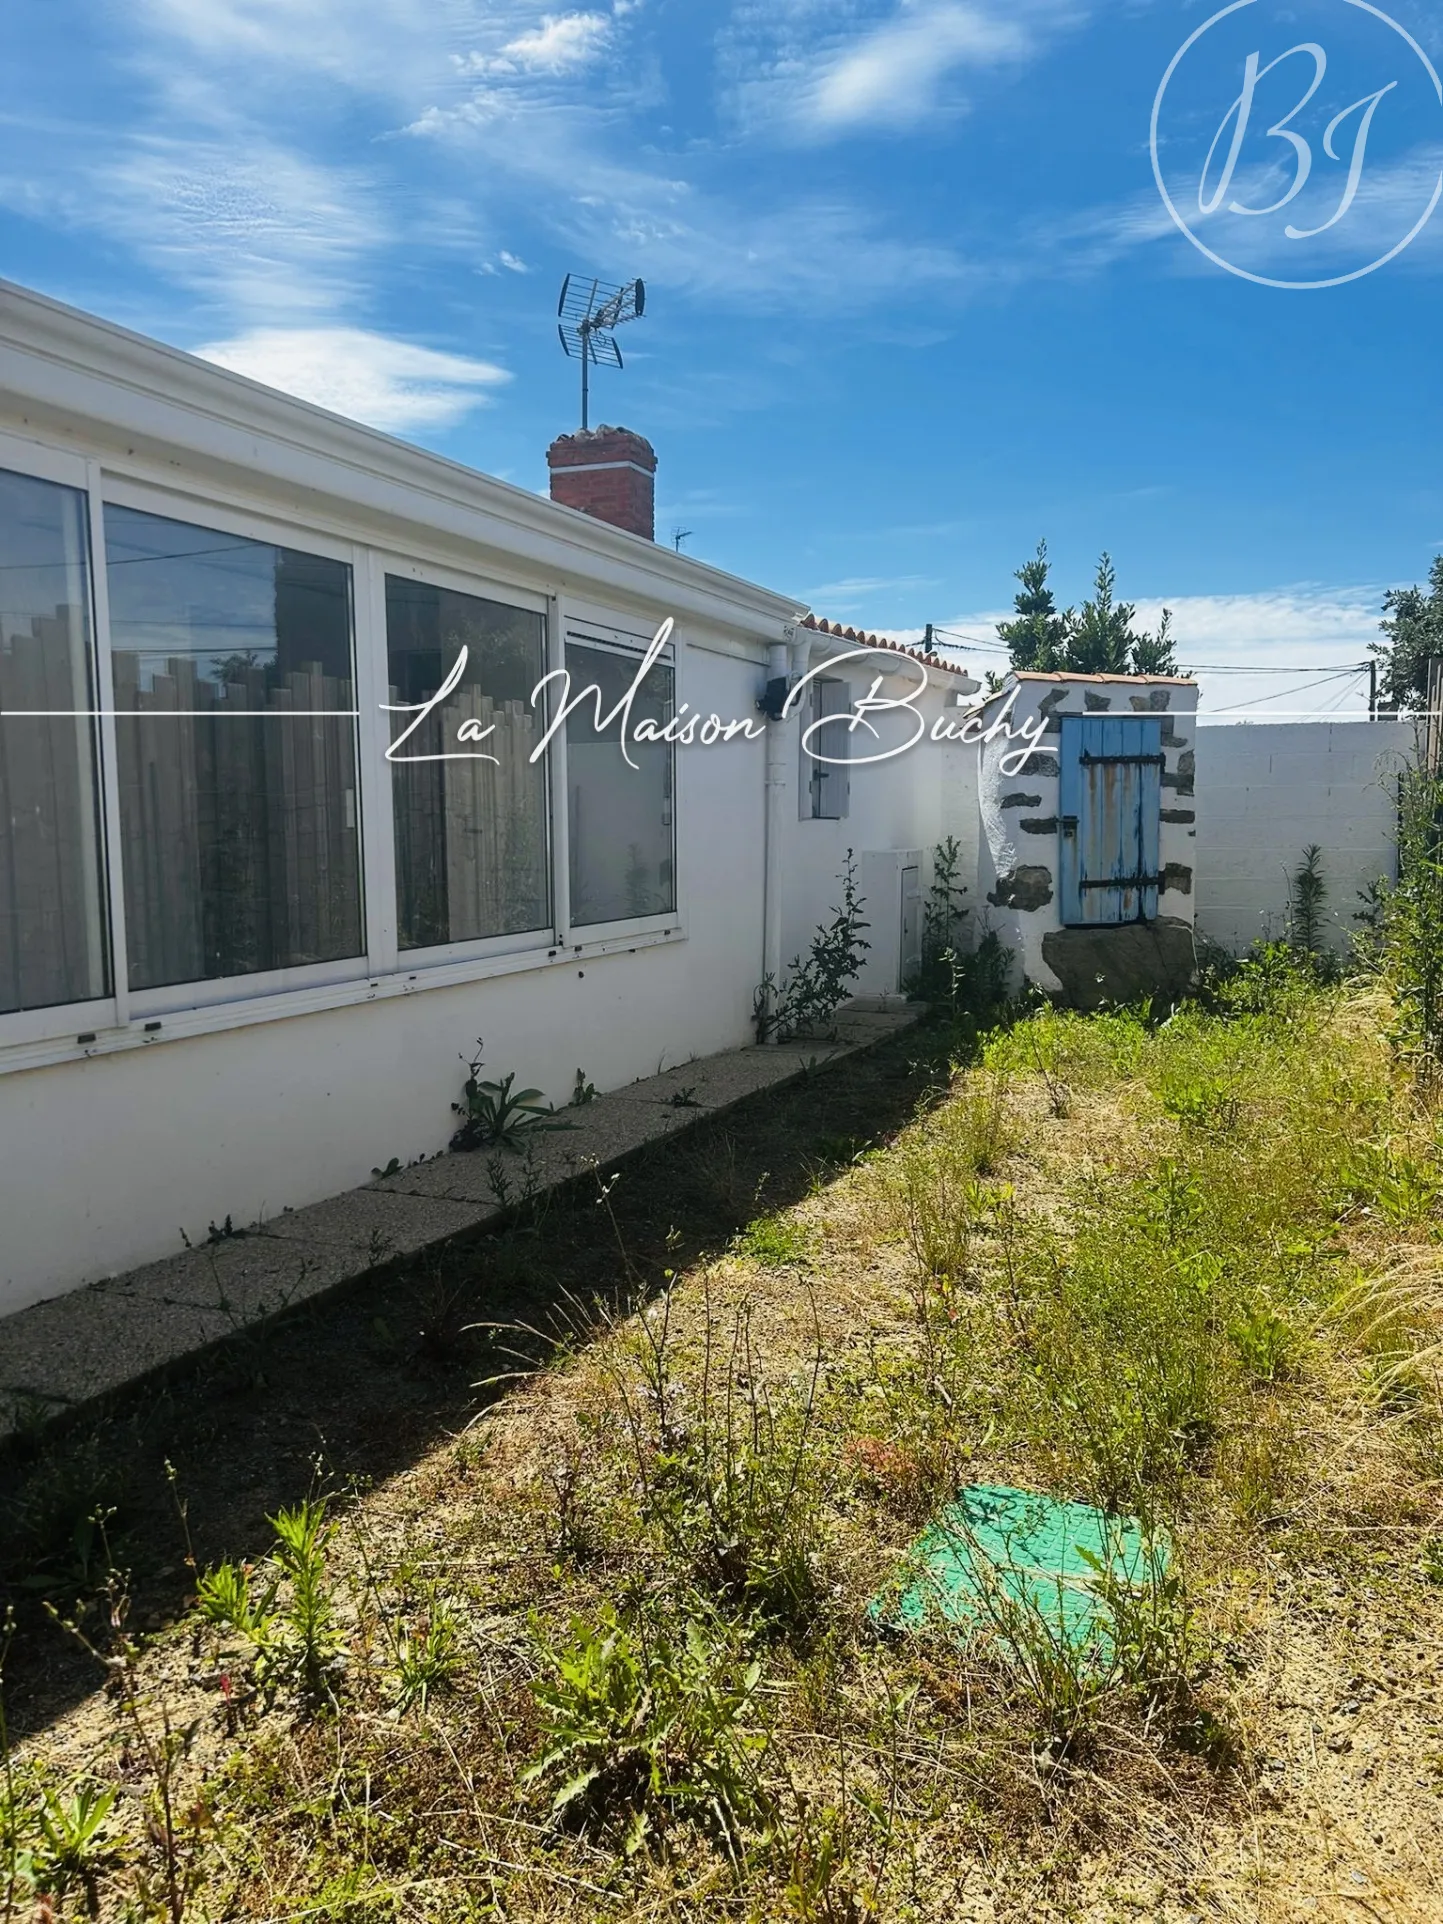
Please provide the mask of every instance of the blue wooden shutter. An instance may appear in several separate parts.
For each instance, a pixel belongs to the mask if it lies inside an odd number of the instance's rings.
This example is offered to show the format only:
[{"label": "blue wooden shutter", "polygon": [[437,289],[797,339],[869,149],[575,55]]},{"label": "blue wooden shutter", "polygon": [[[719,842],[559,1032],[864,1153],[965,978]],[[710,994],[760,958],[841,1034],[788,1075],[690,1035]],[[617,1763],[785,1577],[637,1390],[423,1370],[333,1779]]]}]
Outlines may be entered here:
[{"label": "blue wooden shutter", "polygon": [[1155,919],[1158,907],[1162,747],[1160,718],[1061,717],[1059,808],[1060,846],[1060,901],[1063,924],[1070,926],[1112,925]]}]

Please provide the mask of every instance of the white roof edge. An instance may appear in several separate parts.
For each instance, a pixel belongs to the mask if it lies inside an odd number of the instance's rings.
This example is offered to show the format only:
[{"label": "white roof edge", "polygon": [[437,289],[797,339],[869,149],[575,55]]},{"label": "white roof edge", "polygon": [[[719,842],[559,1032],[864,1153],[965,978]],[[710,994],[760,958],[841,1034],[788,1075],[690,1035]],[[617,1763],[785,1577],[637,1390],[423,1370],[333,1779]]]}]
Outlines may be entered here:
[{"label": "white roof edge", "polygon": [[[342,498],[347,491],[324,488],[323,463],[375,481],[399,485],[500,523],[518,535],[518,550],[534,561],[537,542],[569,548],[577,571],[602,586],[615,585],[618,569],[653,577],[656,598],[678,595],[692,613],[717,601],[768,625],[799,620],[807,605],[533,493],[36,292],[0,278],[0,387],[11,404],[33,404],[44,422],[62,416],[73,434],[89,419],[165,450],[184,452],[272,480],[301,482]],[[292,457],[288,462],[261,466],[258,434]],[[186,414],[206,422],[211,432],[185,435]],[[72,397],[53,378],[57,373],[75,378]]]}]

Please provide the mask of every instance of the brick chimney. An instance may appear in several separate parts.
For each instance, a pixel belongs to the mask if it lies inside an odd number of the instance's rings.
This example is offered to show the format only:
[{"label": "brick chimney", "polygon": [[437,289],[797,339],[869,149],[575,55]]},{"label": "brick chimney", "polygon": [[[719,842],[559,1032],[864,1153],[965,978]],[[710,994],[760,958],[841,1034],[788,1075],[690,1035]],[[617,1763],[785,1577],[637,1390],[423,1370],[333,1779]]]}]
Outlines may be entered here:
[{"label": "brick chimney", "polygon": [[658,459],[648,440],[628,430],[606,426],[560,436],[547,450],[552,500],[654,541],[654,478]]}]

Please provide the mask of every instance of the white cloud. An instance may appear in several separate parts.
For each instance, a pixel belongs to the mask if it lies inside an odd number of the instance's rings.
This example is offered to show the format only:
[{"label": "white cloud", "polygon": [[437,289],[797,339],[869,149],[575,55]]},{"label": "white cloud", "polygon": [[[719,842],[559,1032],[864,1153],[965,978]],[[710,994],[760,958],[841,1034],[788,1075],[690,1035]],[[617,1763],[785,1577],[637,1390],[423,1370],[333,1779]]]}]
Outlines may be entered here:
[{"label": "white cloud", "polygon": [[488,399],[487,390],[509,381],[511,375],[493,364],[441,352],[360,329],[336,326],[308,328],[260,327],[231,339],[211,343],[194,350],[203,358],[268,385],[384,431],[401,434],[450,426]]},{"label": "white cloud", "polygon": [[805,110],[815,127],[833,132],[863,123],[915,124],[915,116],[930,107],[938,84],[950,73],[962,68],[976,69],[1023,57],[1032,49],[1032,38],[1015,18],[1000,17],[970,5],[913,6],[825,66],[814,77]]},{"label": "white cloud", "polygon": [[495,54],[472,53],[457,62],[459,72],[472,75],[508,75],[520,73],[562,74],[592,62],[606,47],[612,28],[611,16],[596,12],[580,12],[561,15],[546,15],[539,26],[510,40]]},{"label": "white cloud", "polygon": [[[1200,712],[1206,719],[1266,722],[1295,719],[1348,719],[1367,714],[1367,675],[1344,673],[1365,664],[1369,644],[1378,638],[1383,586],[1327,587],[1305,584],[1249,594],[1165,597],[1137,602],[1137,627],[1156,631],[1164,606],[1172,608],[1179,663],[1196,673],[1200,688]],[[965,635],[977,644],[995,645],[995,624],[1010,617],[1010,609],[963,613],[939,624],[951,635]],[[867,627],[915,645],[924,631],[891,627],[868,616]],[[960,654],[971,668],[1005,669],[1004,654]]]},{"label": "white cloud", "polygon": [[1046,49],[1046,32],[1082,17],[1073,0],[889,0],[885,10],[872,0],[838,6],[834,0],[759,0],[741,7],[723,44],[723,60],[731,75],[733,108],[745,126],[764,124],[802,138],[837,138],[866,126],[913,133],[941,109],[961,110],[966,103],[945,85],[954,78],[987,73],[1037,57]]}]

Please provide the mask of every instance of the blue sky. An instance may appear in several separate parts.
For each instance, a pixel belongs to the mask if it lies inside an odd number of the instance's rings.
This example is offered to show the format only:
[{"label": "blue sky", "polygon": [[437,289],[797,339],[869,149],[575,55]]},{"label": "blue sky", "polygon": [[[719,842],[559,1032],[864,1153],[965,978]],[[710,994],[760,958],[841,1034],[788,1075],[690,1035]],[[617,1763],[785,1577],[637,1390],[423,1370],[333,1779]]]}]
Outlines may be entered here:
[{"label": "blue sky", "polygon": [[[1210,263],[1173,224],[1154,181],[1148,125],[1163,72],[1213,7],[1136,0],[550,0],[12,0],[0,92],[0,209],[4,275],[537,489],[549,438],[576,425],[575,376],[555,341],[555,295],[568,268],[649,282],[649,315],[626,334],[627,372],[598,375],[595,417],[636,427],[658,446],[658,534],[690,529],[689,552],[808,600],[821,614],[899,635],[935,623],[985,640],[1012,593],[1011,571],[1047,536],[1061,600],[1080,600],[1105,545],[1129,599],[1175,607],[1184,662],[1334,664],[1362,658],[1385,586],[1421,578],[1443,540],[1439,328],[1443,209],[1399,258],[1362,280],[1307,292],[1257,285]],[[1300,127],[1315,165],[1308,189],[1277,217],[1195,223],[1251,273],[1322,279],[1378,254],[1406,229],[1443,152],[1443,113],[1405,40],[1348,0],[1262,0],[1210,32],[1177,71],[1160,128],[1160,167],[1182,206],[1220,125],[1253,46],[1268,60],[1303,42],[1326,47],[1330,64]],[[1265,130],[1302,96],[1309,59],[1300,53],[1262,79],[1233,189],[1251,207],[1296,172],[1286,145]],[[1281,223],[1321,227],[1341,196],[1369,94],[1378,94],[1353,205],[1319,240],[1287,243]],[[1246,711],[1356,710],[1358,684],[1334,681]],[[1390,16],[1443,66],[1443,25],[1414,0],[1395,0]],[[1303,684],[1204,676],[1213,708]]]}]

